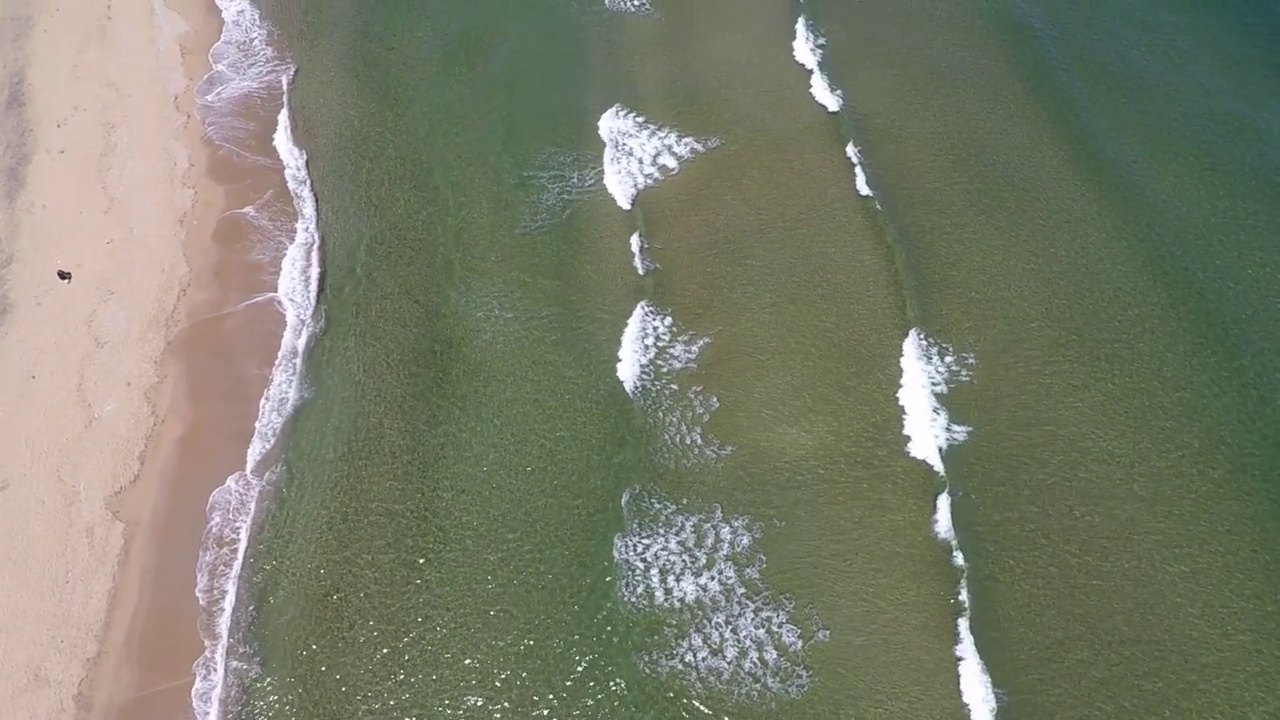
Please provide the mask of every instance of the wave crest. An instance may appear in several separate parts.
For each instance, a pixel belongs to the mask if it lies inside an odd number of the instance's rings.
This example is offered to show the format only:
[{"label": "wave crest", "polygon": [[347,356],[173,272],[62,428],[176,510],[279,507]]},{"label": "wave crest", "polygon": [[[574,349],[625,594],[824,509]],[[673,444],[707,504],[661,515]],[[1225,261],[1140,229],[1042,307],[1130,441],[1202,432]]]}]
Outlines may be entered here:
[{"label": "wave crest", "polygon": [[617,104],[603,113],[598,122],[598,133],[605,146],[603,162],[605,186],[620,208],[630,211],[638,192],[679,171],[681,162],[719,146],[720,140],[712,137],[700,138],[683,135],[674,130],[648,121],[643,115]]}]

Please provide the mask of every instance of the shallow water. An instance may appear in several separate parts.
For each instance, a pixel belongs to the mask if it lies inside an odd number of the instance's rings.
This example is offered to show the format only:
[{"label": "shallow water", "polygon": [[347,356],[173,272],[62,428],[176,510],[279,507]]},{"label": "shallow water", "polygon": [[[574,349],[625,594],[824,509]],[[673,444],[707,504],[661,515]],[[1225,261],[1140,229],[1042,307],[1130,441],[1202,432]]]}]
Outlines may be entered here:
[{"label": "shallow water", "polygon": [[287,447],[285,474],[261,521],[242,605],[259,667],[237,717],[769,717],[896,716],[950,718],[999,717],[1266,716],[1274,711],[1277,514],[1273,347],[1280,337],[1266,227],[1275,227],[1275,87],[1267,83],[1265,14],[1247,22],[1192,4],[1150,14],[1125,4],[1088,12],[1057,4],[703,2],[608,5],[602,2],[377,3],[283,1],[269,9],[296,64],[296,132],[310,156],[325,246],[324,333],[310,357],[311,388]]}]

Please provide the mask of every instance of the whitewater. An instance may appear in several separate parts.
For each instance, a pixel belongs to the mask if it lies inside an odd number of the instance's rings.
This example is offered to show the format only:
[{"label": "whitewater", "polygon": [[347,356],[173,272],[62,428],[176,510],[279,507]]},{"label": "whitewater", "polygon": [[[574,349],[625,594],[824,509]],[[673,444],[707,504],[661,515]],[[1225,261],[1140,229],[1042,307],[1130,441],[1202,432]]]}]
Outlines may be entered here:
[{"label": "whitewater", "polygon": [[714,137],[697,137],[684,135],[671,128],[652,123],[644,116],[620,104],[615,104],[601,115],[598,122],[598,134],[604,145],[603,162],[605,187],[621,209],[630,211],[638,192],[679,171],[682,162],[719,146],[721,141]]},{"label": "whitewater", "polygon": [[820,66],[826,41],[824,36],[813,26],[805,15],[800,15],[795,24],[795,32],[792,46],[794,60],[810,72],[810,91],[815,100],[830,113],[837,113],[843,107],[843,93],[832,86],[826,74]]},{"label": "whitewater", "polygon": [[[792,45],[792,56],[798,64],[810,73],[810,93],[817,103],[830,113],[838,113],[844,106],[844,93],[832,85],[822,66],[826,38],[807,16],[801,14],[795,24]],[[845,155],[853,165],[855,190],[861,197],[872,198],[874,194],[869,183],[860,149],[850,140],[845,147]]]},{"label": "whitewater", "polygon": [[[280,105],[271,142],[291,196],[295,219],[291,238],[255,237],[255,241],[286,244],[275,293],[271,296],[284,317],[284,329],[246,453],[243,470],[232,475],[210,496],[196,574],[196,594],[200,609],[198,630],[205,649],[193,666],[192,704],[196,720],[222,720],[237,695],[236,674],[245,670],[234,660],[245,651],[233,644],[238,586],[244,568],[253,521],[263,494],[281,473],[279,463],[272,461],[285,425],[304,396],[304,359],[321,325],[318,304],[321,267],[321,250],[316,201],[307,167],[307,157],[294,138],[289,98],[293,67],[270,43],[274,33],[250,0],[217,0],[225,27],[210,53],[212,70],[197,87],[198,109],[208,140],[258,165],[273,160],[249,156],[247,138],[261,129],[244,120],[263,104],[278,100]],[[265,222],[258,229],[280,228],[281,222]]]},{"label": "whitewater", "polygon": [[956,596],[962,610],[956,620],[956,643],[954,648],[961,699],[973,720],[994,720],[997,713],[997,701],[993,682],[979,654],[971,629],[971,601],[968,583],[968,567],[955,531],[952,514],[952,490],[943,462],[943,455],[947,448],[964,441],[971,429],[952,421],[941,401],[954,383],[971,379],[972,356],[957,354],[951,347],[933,340],[918,328],[912,328],[903,341],[900,363],[901,380],[897,398],[903,413],[903,433],[908,439],[906,448],[909,455],[929,465],[945,483],[935,501],[933,527],[935,536],[949,547],[952,564],[961,572]]},{"label": "whitewater", "polygon": [[724,444],[706,430],[706,425],[719,405],[717,398],[701,386],[687,384],[682,379],[697,367],[697,360],[710,341],[709,337],[695,335],[679,325],[669,312],[644,299],[637,303],[624,328],[617,355],[616,374],[625,391],[642,410],[649,425],[658,435],[657,456],[664,461],[684,467],[706,466],[730,454],[733,447]]},{"label": "whitewater", "polygon": [[772,591],[762,577],[766,557],[756,546],[764,525],[746,516],[726,514],[717,504],[704,511],[684,507],[648,488],[632,487],[623,494],[622,506],[625,529],[615,536],[613,546],[617,595],[631,612],[651,617],[660,628],[637,659],[644,672],[677,678],[703,694],[724,694],[740,700],[758,701],[773,696],[799,697],[814,679],[806,664],[808,647],[829,637],[815,614],[810,614],[804,627],[797,621],[795,599]]},{"label": "whitewater", "polygon": [[638,275],[642,276],[646,275],[659,267],[655,263],[644,255],[644,250],[648,248],[648,243],[639,231],[632,234],[629,240],[629,244],[632,255],[632,264]]}]

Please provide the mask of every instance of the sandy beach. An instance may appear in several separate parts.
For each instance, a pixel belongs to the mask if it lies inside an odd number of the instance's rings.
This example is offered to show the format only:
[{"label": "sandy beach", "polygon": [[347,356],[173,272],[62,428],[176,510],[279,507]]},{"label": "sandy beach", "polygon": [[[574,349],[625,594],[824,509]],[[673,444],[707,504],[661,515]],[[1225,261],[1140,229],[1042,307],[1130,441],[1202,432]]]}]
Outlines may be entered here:
[{"label": "sandy beach", "polygon": [[217,239],[214,228],[228,197],[214,180],[191,89],[207,69],[206,54],[219,29],[217,11],[207,2],[70,4],[53,0],[19,0],[0,5],[0,366],[0,414],[6,425],[0,444],[0,575],[0,718],[142,717],[189,708],[191,663],[202,649],[195,625],[194,570],[208,493],[241,463],[272,348],[229,350],[226,336],[253,330],[266,339],[274,328],[270,308],[230,314],[221,313],[265,285],[237,234]]}]

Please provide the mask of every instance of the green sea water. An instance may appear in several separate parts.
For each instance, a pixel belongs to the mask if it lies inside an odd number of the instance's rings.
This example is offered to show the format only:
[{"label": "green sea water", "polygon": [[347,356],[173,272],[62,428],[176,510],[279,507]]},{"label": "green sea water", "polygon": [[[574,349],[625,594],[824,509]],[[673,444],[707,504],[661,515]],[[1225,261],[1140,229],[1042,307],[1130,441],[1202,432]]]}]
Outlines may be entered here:
[{"label": "green sea water", "polygon": [[[1280,668],[1276,414],[1280,328],[1274,231],[1278,224],[1275,23],[1263,7],[1184,4],[1154,12],[1125,2],[1086,12],[1064,3],[657,2],[657,15],[617,14],[586,0],[461,1],[283,0],[267,8],[298,68],[293,99],[298,138],[310,154],[325,246],[324,330],[309,360],[310,395],[290,433],[285,473],[259,525],[245,598],[258,670],[236,715],[249,718],[628,717],[964,718],[953,658],[956,572],[930,527],[937,476],[904,452],[897,393],[902,336],[915,325],[976,356],[974,379],[953,389],[945,404],[974,434],[946,456],[960,541],[969,560],[976,640],[1002,698],[1001,718],[1270,717],[1280,714],[1271,680]],[[670,442],[614,376],[622,328],[643,299],[710,344],[677,382],[676,404],[716,397],[705,433],[733,452],[714,460],[663,451]],[[626,601],[624,550],[685,527],[750,538],[733,558],[740,572],[765,559],[748,600],[674,614]],[[544,184],[557,167],[590,176],[602,153],[595,121],[616,102],[685,133],[723,141],[621,210],[598,185],[556,195]],[[765,626],[780,612],[804,640],[774,671],[718,675],[706,665],[657,663],[688,627],[715,613]],[[803,8],[828,35],[826,69],[849,103],[840,115],[827,114],[809,97],[806,73],[789,57],[794,22]],[[863,148],[879,204],[857,198],[842,147],[852,137]],[[637,277],[626,240],[639,228],[659,269]],[[683,545],[672,562],[714,563]]]},{"label": "green sea water", "polygon": [[974,383],[958,387],[947,404],[977,431],[947,459],[962,493],[955,512],[973,572],[977,637],[1010,717],[1274,717],[1280,710],[1274,679],[1280,670],[1280,499],[1276,353],[1280,339],[1280,265],[1275,232],[1280,225],[1280,114],[1275,48],[1280,17],[1265,3],[1111,3],[1099,8],[1056,2],[991,3],[826,3],[834,81],[850,91],[865,118],[867,150],[918,278],[926,325],[977,354]]}]

